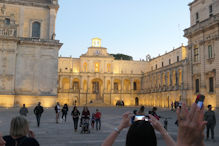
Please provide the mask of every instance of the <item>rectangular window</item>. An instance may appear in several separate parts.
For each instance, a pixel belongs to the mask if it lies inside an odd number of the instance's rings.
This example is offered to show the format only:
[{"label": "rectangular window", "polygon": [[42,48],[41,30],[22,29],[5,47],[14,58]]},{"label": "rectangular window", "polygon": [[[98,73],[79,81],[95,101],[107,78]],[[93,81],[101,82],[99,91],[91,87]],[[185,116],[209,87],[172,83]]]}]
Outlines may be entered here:
[{"label": "rectangular window", "polygon": [[200,22],[199,21],[199,13],[197,11],[196,16],[196,23]]},{"label": "rectangular window", "polygon": [[209,16],[211,16],[213,12],[213,8],[211,4],[209,7]]},{"label": "rectangular window", "polygon": [[79,82],[73,82],[73,90],[75,91],[79,90]]},{"label": "rectangular window", "polygon": [[133,84],[134,88],[134,90],[137,90],[137,83],[135,81]]},{"label": "rectangular window", "polygon": [[162,66],[163,68],[164,64],[162,61]]},{"label": "rectangular window", "polygon": [[209,80],[209,92],[214,92],[214,86],[213,83],[214,85],[213,77],[210,77]]},{"label": "rectangular window", "polygon": [[171,59],[169,59],[169,64],[171,64]]},{"label": "rectangular window", "polygon": [[155,67],[157,70],[157,63]]},{"label": "rectangular window", "polygon": [[212,45],[209,45],[208,48],[208,56],[209,60],[211,58],[213,58],[212,49]]},{"label": "rectangular window", "polygon": [[196,79],[195,84],[196,84],[195,88],[196,86],[196,93],[199,93],[199,79]]},{"label": "rectangular window", "polygon": [[198,48],[195,48],[194,51],[194,62],[197,62],[198,60],[198,54],[199,56],[198,52]]},{"label": "rectangular window", "polygon": [[118,83],[114,83],[114,90],[117,91],[118,91]]},{"label": "rectangular window", "polygon": [[179,56],[177,56],[177,62],[179,62]]}]

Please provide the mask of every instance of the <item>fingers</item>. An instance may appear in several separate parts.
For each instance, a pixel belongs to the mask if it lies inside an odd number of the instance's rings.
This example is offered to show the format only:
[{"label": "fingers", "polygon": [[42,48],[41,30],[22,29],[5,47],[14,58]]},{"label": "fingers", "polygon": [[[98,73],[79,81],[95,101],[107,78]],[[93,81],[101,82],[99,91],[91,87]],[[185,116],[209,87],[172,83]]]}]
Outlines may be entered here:
[{"label": "fingers", "polygon": [[191,107],[190,111],[188,115],[189,120],[192,121],[192,119],[197,107],[196,103],[193,103]]},{"label": "fingers", "polygon": [[131,114],[132,113],[128,111],[129,112],[125,112],[123,115],[123,117],[128,117],[130,113]]},{"label": "fingers", "polygon": [[6,143],[2,137],[1,132],[0,135],[0,143],[1,145],[5,145]]}]

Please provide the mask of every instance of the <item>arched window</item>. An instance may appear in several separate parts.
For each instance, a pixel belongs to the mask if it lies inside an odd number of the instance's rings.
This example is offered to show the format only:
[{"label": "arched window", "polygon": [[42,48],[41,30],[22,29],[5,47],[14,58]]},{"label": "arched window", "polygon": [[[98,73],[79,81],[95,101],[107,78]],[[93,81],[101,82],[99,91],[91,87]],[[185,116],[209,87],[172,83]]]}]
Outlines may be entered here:
[{"label": "arched window", "polygon": [[83,71],[86,72],[87,72],[87,65],[86,61],[83,65]]},{"label": "arched window", "polygon": [[32,37],[35,38],[40,38],[40,30],[41,24],[38,22],[33,22],[32,25]]},{"label": "arched window", "polygon": [[99,72],[99,63],[95,63],[95,72]]},{"label": "arched window", "polygon": [[174,87],[176,84],[176,74],[175,70],[173,70],[172,75],[172,81]]},{"label": "arched window", "polygon": [[111,72],[111,64],[107,64],[107,72]]},{"label": "arched window", "polygon": [[10,19],[9,18],[5,18],[5,23],[6,25],[10,25]]}]

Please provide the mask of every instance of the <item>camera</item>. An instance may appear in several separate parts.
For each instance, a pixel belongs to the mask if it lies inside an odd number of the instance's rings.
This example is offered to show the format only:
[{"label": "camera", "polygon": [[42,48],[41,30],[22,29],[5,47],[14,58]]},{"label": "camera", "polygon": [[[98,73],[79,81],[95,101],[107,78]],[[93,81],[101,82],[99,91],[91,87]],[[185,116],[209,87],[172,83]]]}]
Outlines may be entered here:
[{"label": "camera", "polygon": [[136,115],[134,120],[135,122],[141,120],[143,120],[148,121],[148,117],[147,117],[143,115]]}]

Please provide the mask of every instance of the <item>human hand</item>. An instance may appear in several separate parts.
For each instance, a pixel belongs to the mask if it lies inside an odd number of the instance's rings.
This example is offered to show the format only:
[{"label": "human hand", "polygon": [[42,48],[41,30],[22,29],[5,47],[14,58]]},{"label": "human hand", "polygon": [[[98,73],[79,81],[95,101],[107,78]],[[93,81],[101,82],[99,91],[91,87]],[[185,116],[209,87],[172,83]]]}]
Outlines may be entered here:
[{"label": "human hand", "polygon": [[177,111],[177,116],[179,128],[178,131],[177,146],[192,146],[190,145],[199,146],[203,146],[204,144],[204,129],[207,122],[202,120],[205,118],[204,117],[204,113],[203,108],[201,109],[194,103],[191,108],[189,112],[188,109],[184,103],[183,102],[181,109],[178,108]]},{"label": "human hand", "polygon": [[33,131],[31,130],[29,130],[28,136],[34,138],[35,138],[35,135]]},{"label": "human hand", "polygon": [[122,117],[122,121],[121,121],[119,126],[118,129],[121,130],[124,128],[126,128],[130,126],[130,122],[131,114],[130,112],[125,112],[127,113],[124,113]]},{"label": "human hand", "polygon": [[5,146],[6,143],[2,137],[1,132],[0,134],[0,146]]},{"label": "human hand", "polygon": [[149,120],[150,124],[151,123],[155,130],[160,131],[158,132],[162,132],[164,129],[162,125],[153,115],[149,114],[150,119]]}]

